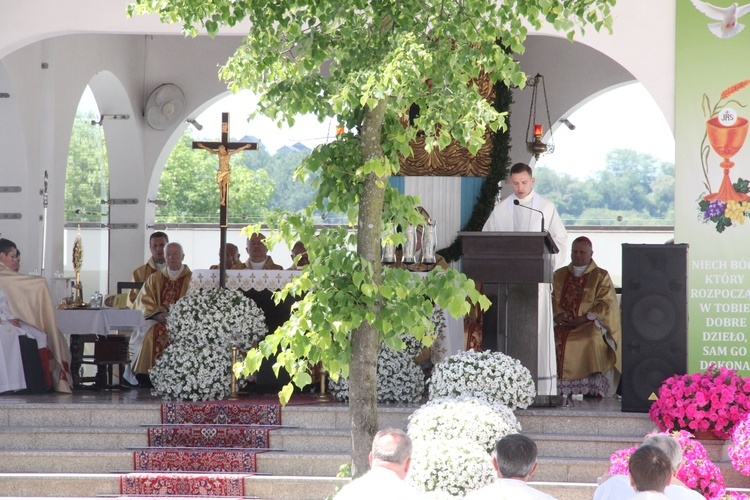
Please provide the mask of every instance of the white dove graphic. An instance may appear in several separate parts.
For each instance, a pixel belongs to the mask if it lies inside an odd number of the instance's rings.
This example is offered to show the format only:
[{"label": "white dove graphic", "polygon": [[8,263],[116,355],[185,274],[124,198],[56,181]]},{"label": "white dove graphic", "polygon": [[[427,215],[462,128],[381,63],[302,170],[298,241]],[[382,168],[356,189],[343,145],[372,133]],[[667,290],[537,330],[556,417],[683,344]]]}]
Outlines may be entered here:
[{"label": "white dove graphic", "polygon": [[696,9],[710,18],[720,22],[714,23],[709,23],[708,28],[714,35],[720,38],[729,38],[738,34],[743,30],[745,26],[737,21],[739,18],[750,12],[750,4],[746,4],[740,7],[735,2],[730,6],[725,8],[717,7],[708,3],[698,0],[691,0]]}]

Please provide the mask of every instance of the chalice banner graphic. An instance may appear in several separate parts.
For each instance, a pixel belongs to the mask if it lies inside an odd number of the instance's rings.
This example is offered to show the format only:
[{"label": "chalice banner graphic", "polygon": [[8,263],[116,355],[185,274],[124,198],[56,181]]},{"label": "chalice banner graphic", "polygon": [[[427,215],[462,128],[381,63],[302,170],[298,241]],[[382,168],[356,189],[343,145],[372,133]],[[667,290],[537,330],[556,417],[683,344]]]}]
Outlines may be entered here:
[{"label": "chalice banner graphic", "polygon": [[[719,100],[712,107],[709,97],[704,94],[702,105],[704,113],[707,117],[705,134],[701,143],[701,161],[704,177],[704,186],[707,190],[699,197],[698,206],[702,222],[715,224],[717,232],[722,233],[725,229],[743,224],[746,217],[750,217],[750,190],[749,181],[738,177],[736,182],[732,182],[730,174],[736,163],[731,160],[742,149],[748,134],[748,119],[740,116],[736,109],[746,107],[733,96],[750,84],[750,80],[744,80],[729,87],[722,92]],[[710,178],[715,177],[716,167],[722,171],[721,181],[716,192],[712,188]]]}]

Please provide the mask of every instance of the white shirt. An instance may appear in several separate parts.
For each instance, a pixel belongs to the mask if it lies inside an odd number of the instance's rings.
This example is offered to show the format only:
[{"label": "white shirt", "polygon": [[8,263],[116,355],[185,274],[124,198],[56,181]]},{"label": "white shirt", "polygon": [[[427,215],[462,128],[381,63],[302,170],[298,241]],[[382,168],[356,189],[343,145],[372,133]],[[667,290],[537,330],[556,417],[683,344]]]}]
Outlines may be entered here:
[{"label": "white shirt", "polygon": [[[481,231],[502,231],[537,232],[541,230],[541,215],[531,210],[514,205],[514,201],[518,197],[513,193],[494,207],[493,211]],[[523,205],[541,211],[544,215],[545,230],[549,232],[559,250],[554,259],[554,270],[562,267],[568,256],[567,247],[567,232],[557,211],[554,204],[537,193],[533,190],[527,197],[518,201]]]},{"label": "white shirt", "polygon": [[355,479],[350,483],[342,488],[340,492],[334,497],[334,500],[416,500],[423,499],[424,495],[420,492],[414,489],[399,477],[395,472],[383,467],[376,466],[359,478]]},{"label": "white shirt", "polygon": [[[624,500],[632,498],[637,494],[630,484],[629,476],[625,475],[616,475],[611,477],[598,486],[594,494],[593,500]],[[705,500],[703,495],[680,484],[669,484],[665,490],[665,498],[672,500]],[[646,497],[636,497],[640,499]],[[653,497],[657,499],[663,497]],[[652,492],[642,492],[645,493],[654,493]]]},{"label": "white shirt", "polygon": [[659,500],[668,499],[669,497],[662,493],[654,491],[646,491],[644,492],[640,492],[629,498],[632,499],[647,500]]},{"label": "white shirt", "polygon": [[499,478],[491,484],[468,494],[464,500],[494,500],[498,499],[517,500],[554,500],[554,497],[533,488],[524,481],[519,479]]}]

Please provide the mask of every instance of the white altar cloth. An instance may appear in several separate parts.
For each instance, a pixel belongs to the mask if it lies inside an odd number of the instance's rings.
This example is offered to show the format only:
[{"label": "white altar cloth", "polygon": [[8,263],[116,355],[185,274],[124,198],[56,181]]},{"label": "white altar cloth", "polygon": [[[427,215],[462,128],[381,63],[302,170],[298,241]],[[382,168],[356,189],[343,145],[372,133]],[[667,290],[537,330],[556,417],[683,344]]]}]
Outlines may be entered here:
[{"label": "white altar cloth", "polygon": [[120,309],[105,308],[101,309],[77,309],[55,310],[55,317],[58,327],[64,335],[81,334],[94,334],[106,336],[112,331],[121,330],[127,330],[139,332],[147,330],[151,322],[144,319],[140,311],[128,309]]},{"label": "white altar cloth", "polygon": [[[294,276],[299,275],[301,271],[275,270],[226,270],[226,288],[234,290],[262,290],[267,289],[272,291],[279,290],[292,280]],[[443,319],[445,323],[445,329],[432,346],[432,360],[436,363],[465,349],[464,328],[464,322],[463,318],[454,319],[446,310],[443,310]],[[190,286],[191,292],[201,288],[214,288],[219,286],[219,269],[198,269],[193,271]]]}]

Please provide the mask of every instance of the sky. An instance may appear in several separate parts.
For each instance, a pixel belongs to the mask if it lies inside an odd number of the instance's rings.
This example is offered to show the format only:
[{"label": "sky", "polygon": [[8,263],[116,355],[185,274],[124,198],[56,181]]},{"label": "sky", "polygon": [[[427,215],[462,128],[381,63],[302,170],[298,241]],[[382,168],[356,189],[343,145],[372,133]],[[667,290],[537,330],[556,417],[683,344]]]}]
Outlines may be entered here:
[{"label": "sky", "polygon": [[[536,165],[548,167],[584,179],[592,172],[604,168],[607,153],[616,148],[626,148],[649,154],[665,161],[674,162],[674,138],[665,118],[656,103],[641,84],[636,83],[618,88],[593,99],[568,116],[569,121],[577,127],[572,131],[563,125],[556,128],[553,134],[555,149],[553,153],[541,156]],[[248,123],[247,118],[257,101],[250,91],[242,91],[238,94],[225,97],[196,117],[197,122],[204,126],[201,132],[190,126],[191,133],[195,139],[220,140],[221,112],[230,112],[230,136],[236,139],[249,135],[259,138],[271,154],[282,147],[301,142],[310,148],[330,140],[335,136],[335,123],[330,119],[321,124],[312,116],[299,116],[293,128],[280,128],[270,119],[261,116]],[[83,109],[98,110],[88,86],[81,103]]]},{"label": "sky", "polygon": [[[638,83],[617,88],[593,99],[568,116],[568,120],[577,128],[571,131],[564,125],[559,126],[553,133],[555,148],[553,153],[541,156],[536,165],[550,167],[556,171],[568,173],[581,179],[586,178],[592,172],[603,169],[608,151],[618,148],[626,148],[649,154],[665,161],[674,163],[674,138],[667,122],[657,104],[643,86]],[[549,141],[548,135],[542,140]]]}]

